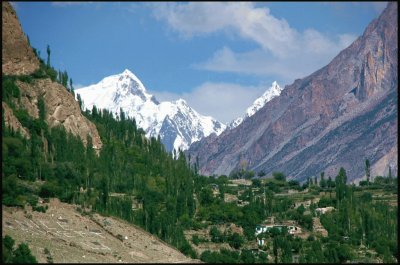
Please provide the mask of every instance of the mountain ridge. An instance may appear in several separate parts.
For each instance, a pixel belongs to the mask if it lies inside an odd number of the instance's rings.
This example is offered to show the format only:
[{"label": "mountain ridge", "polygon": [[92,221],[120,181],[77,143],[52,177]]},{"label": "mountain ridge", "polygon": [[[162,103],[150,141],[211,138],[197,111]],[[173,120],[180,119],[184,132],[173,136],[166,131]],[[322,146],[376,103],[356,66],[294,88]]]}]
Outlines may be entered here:
[{"label": "mountain ridge", "polygon": [[81,88],[76,90],[76,94],[82,98],[84,104],[84,108],[91,110],[94,105],[98,108],[110,110],[116,117],[121,109],[130,117],[135,118],[137,125],[145,131],[147,138],[160,136],[163,143],[168,151],[176,150],[180,149],[185,150],[194,142],[199,140],[204,137],[214,133],[218,135],[225,129],[225,125],[212,118],[211,116],[203,116],[189,106],[185,100],[181,99],[169,102],[170,101],[159,102],[153,95],[149,94],[141,81],[127,68],[124,72],[106,77],[96,84]]},{"label": "mountain ridge", "polygon": [[[291,178],[302,180],[310,176],[318,176],[322,171],[334,177],[341,165],[349,171],[349,181],[363,177],[365,173],[364,166],[365,159],[369,159],[372,165],[394,146],[397,146],[397,122],[397,56],[398,52],[397,37],[397,3],[389,3],[379,18],[372,21],[361,36],[354,41],[350,46],[342,51],[327,65],[304,78],[295,80],[293,84],[286,86],[279,97],[274,98],[256,113],[237,127],[216,137],[209,137],[191,146],[187,153],[199,159],[201,174],[228,174],[245,164],[247,169],[263,171],[270,175],[274,171],[282,171]],[[397,171],[397,154],[389,159],[385,169],[377,173],[386,175],[390,164],[392,171]],[[368,130],[369,124],[380,124],[388,129],[383,131],[378,128],[373,131]],[[378,104],[388,103],[387,111]],[[375,114],[371,120],[365,113]],[[364,143],[363,149],[354,143]],[[349,150],[346,146],[353,146]],[[395,96],[393,100],[388,99]]]},{"label": "mountain ridge", "polygon": [[280,87],[276,81],[274,81],[270,87],[259,97],[255,100],[254,100],[253,104],[246,109],[246,113],[242,116],[237,118],[232,121],[227,125],[227,129],[232,129],[236,127],[243,122],[243,120],[253,115],[267,103],[275,97],[279,96],[283,88]]}]

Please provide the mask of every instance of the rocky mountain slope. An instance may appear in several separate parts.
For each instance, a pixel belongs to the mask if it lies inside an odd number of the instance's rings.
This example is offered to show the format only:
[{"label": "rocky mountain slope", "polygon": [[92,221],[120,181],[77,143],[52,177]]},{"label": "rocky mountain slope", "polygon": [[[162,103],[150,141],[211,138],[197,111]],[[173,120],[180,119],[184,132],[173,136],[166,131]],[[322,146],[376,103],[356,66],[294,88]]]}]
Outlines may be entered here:
[{"label": "rocky mountain slope", "polygon": [[185,150],[194,142],[214,133],[218,135],[225,129],[225,125],[208,116],[201,115],[194,110],[182,99],[171,102],[158,102],[156,98],[148,93],[145,87],[139,79],[129,70],[125,70],[123,73],[107,77],[96,84],[76,90],[76,94],[80,95],[84,103],[84,107],[90,110],[95,106],[101,109],[109,109],[114,115],[119,115],[121,108],[130,117],[135,118],[137,125],[145,131],[147,137],[158,137],[158,135],[168,151],[175,149]]},{"label": "rocky mountain slope", "polygon": [[[50,126],[55,126],[60,124],[75,135],[79,135],[86,146],[87,140],[87,135],[91,136],[94,149],[101,149],[102,143],[95,125],[82,115],[78,102],[74,98],[63,86],[48,79],[33,79],[32,82],[25,82],[17,81],[21,96],[20,100],[14,103],[19,107],[27,110],[29,115],[38,119],[39,112],[37,104],[39,97],[43,97],[45,103],[46,113],[46,120]],[[40,68],[39,61],[28,42],[27,38],[23,32],[17,17],[15,11],[8,2],[2,2],[2,38],[2,67],[3,75],[26,75],[31,74]],[[27,128],[23,128],[13,117],[15,118],[8,105],[4,102],[2,103],[4,111],[8,113],[5,124],[10,125],[17,130],[21,130],[23,135],[29,136],[29,132]]]},{"label": "rocky mountain slope", "polygon": [[193,157],[198,157],[200,170],[203,174],[227,174],[243,166],[256,171],[265,171],[268,175],[275,171],[282,171],[291,178],[302,180],[310,176],[317,176],[324,170],[326,174],[335,177],[340,167],[344,167],[347,171],[349,181],[363,177],[365,173],[364,168],[365,159],[369,159],[376,174],[386,175],[390,166],[397,175],[398,93],[398,10],[396,2],[390,2],[381,15],[370,23],[363,34],[347,48],[341,52],[325,67],[302,79],[298,79],[292,84],[285,87],[280,96],[272,99],[261,109],[233,130],[227,130],[218,137],[209,137],[193,144],[188,152]]},{"label": "rocky mountain slope", "polygon": [[251,106],[247,108],[245,115],[237,118],[227,125],[227,129],[232,129],[236,127],[243,122],[243,120],[253,115],[260,109],[268,102],[274,98],[274,97],[279,96],[283,88],[280,87],[276,81],[272,82],[272,86],[267,89],[263,94],[263,95],[256,99]]},{"label": "rocky mountain slope", "polygon": [[23,32],[15,11],[8,2],[2,2],[2,70],[3,74],[11,75],[30,74],[39,69],[39,61],[29,44],[26,36]]},{"label": "rocky mountain slope", "polygon": [[58,199],[53,199],[48,203],[42,204],[49,207],[46,213],[37,212],[27,208],[25,212],[21,209],[2,206],[2,235],[9,235],[15,240],[17,245],[22,242],[28,243],[32,253],[40,263],[47,263],[50,256],[54,263],[116,263],[120,262],[137,263],[187,263],[196,261],[186,257],[177,250],[140,228],[132,225],[113,217],[106,217],[96,214],[92,216],[82,214],[76,210],[77,206],[59,202]]}]

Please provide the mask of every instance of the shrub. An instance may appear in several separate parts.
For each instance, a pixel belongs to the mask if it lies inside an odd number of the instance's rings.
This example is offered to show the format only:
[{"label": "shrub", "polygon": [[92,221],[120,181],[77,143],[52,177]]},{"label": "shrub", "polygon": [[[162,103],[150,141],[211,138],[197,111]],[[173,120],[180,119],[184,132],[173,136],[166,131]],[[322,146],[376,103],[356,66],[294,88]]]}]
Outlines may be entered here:
[{"label": "shrub", "polygon": [[35,195],[30,195],[27,197],[27,201],[33,208],[36,207],[36,206],[38,202],[38,197]]},{"label": "shrub", "polygon": [[15,78],[7,76],[3,76],[2,81],[2,94],[3,100],[7,102],[8,103],[10,103],[11,99],[20,97],[20,91],[18,87],[15,83]]},{"label": "shrub", "polygon": [[36,258],[32,255],[28,245],[24,243],[19,244],[17,249],[13,250],[15,242],[10,236],[6,235],[2,240],[2,247],[3,251],[2,260],[3,263],[37,263],[37,262]]},{"label": "shrub", "polygon": [[192,235],[192,239],[193,245],[194,243],[197,247],[200,242],[198,235]]},{"label": "shrub", "polygon": [[273,174],[272,174],[275,180],[280,181],[286,181],[286,176],[281,172],[273,172]]},{"label": "shrub", "polygon": [[29,75],[20,75],[22,76],[18,76],[18,79],[23,82],[26,83],[31,84],[33,81],[33,77]]},{"label": "shrub", "polygon": [[45,198],[56,197],[56,195],[60,193],[60,190],[56,183],[51,182],[47,182],[43,184],[40,189],[39,194],[40,197]]},{"label": "shrub", "polygon": [[15,263],[37,263],[37,262],[36,258],[32,255],[28,245],[22,242],[14,252],[14,256],[12,262]]},{"label": "shrub", "polygon": [[42,212],[42,213],[46,213],[47,208],[43,206],[35,206],[37,207],[33,207],[33,211]]},{"label": "shrub", "polygon": [[239,249],[242,245],[244,242],[244,241],[243,237],[239,235],[239,234],[235,232],[235,233],[230,236],[229,235],[228,241],[229,245],[234,248],[237,249]]}]

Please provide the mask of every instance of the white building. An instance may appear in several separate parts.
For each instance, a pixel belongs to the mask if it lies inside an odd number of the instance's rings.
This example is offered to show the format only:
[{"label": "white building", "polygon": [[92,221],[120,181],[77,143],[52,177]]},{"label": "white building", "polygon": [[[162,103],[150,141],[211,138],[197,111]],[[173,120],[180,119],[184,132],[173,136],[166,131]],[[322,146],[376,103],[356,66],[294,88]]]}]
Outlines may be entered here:
[{"label": "white building", "polygon": [[274,225],[258,225],[256,228],[255,232],[255,236],[259,235],[260,234],[268,231],[274,227]]},{"label": "white building", "polygon": [[262,233],[270,231],[272,228],[276,228],[282,231],[283,227],[286,227],[288,229],[288,233],[293,235],[294,234],[299,234],[302,232],[300,227],[293,225],[284,225],[280,224],[278,225],[258,225],[255,230],[255,236],[257,236]]},{"label": "white building", "polygon": [[335,208],[331,206],[327,207],[319,208],[316,208],[316,212],[320,214],[323,214],[333,211]]},{"label": "white building", "polygon": [[294,226],[288,226],[288,230],[289,234],[293,234],[292,235],[296,234],[300,234],[302,232],[300,227]]}]

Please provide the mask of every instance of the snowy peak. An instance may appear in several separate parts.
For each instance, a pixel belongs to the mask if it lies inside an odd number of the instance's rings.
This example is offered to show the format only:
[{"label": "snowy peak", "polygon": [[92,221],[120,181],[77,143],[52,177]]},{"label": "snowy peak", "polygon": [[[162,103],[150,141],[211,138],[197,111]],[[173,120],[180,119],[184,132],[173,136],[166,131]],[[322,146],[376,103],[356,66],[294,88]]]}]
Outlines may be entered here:
[{"label": "snowy peak", "polygon": [[256,99],[251,106],[247,108],[246,113],[243,117],[240,117],[232,121],[227,127],[227,128],[232,129],[236,127],[240,124],[247,118],[253,115],[260,109],[268,102],[274,98],[280,95],[280,93],[284,89],[280,87],[276,81],[274,81],[270,87],[264,92],[262,96]]},{"label": "snowy peak", "polygon": [[142,83],[132,72],[127,69],[123,71],[125,72],[115,76],[119,79],[118,80],[115,85],[116,85],[116,88],[117,92],[113,100],[115,102],[120,99],[122,99],[126,97],[127,96],[133,95],[138,97],[142,100],[144,101],[151,100],[153,96],[147,93],[146,89]]},{"label": "snowy peak", "polygon": [[123,73],[119,75],[119,81],[123,84],[133,89],[132,92],[139,92],[139,91],[144,94],[146,94],[146,90],[144,86],[141,81],[137,78],[137,76],[127,69],[125,69]]},{"label": "snowy peak", "polygon": [[248,117],[252,116],[256,112],[264,106],[264,105],[275,97],[280,95],[281,91],[283,90],[278,84],[275,80],[271,87],[265,91],[263,95],[255,100],[252,105],[248,108],[246,112],[246,116]]},{"label": "snowy peak", "polygon": [[187,102],[183,99],[179,98],[181,99],[176,100],[174,103],[177,105],[184,107],[188,107],[188,106]]},{"label": "snowy peak", "polygon": [[135,118],[137,125],[145,131],[147,137],[156,137],[159,135],[167,150],[179,149],[186,150],[195,141],[197,141],[213,133],[219,135],[227,126],[208,116],[203,116],[190,107],[184,99],[180,99],[170,102],[167,101],[159,103],[152,95],[147,92],[145,87],[135,74],[127,69],[120,74],[107,77],[96,84],[76,90],[76,94],[80,94],[84,104],[84,108],[91,110],[95,104],[97,108],[104,109],[109,109],[116,117],[122,108],[128,117]]}]

